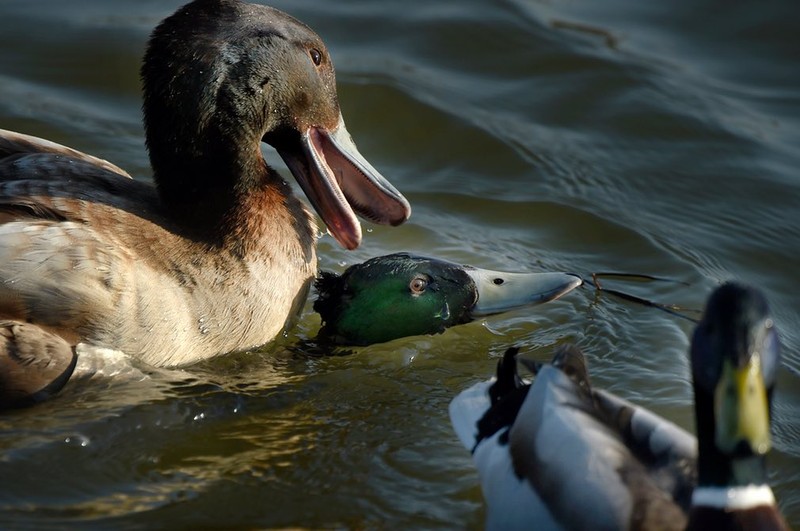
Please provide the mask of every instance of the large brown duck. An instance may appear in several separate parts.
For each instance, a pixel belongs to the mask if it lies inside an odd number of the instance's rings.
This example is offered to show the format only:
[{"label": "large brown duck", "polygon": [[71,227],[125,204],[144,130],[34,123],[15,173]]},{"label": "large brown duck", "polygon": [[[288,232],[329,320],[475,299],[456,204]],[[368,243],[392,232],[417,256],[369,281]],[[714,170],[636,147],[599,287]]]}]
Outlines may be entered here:
[{"label": "large brown duck", "polygon": [[317,269],[315,244],[318,231],[311,215],[280,175],[266,164],[261,152],[261,141],[275,147],[331,233],[341,245],[350,250],[360,245],[361,231],[356,214],[377,223],[399,225],[411,215],[407,200],[361,156],[347,131],[339,109],[331,57],[320,37],[304,24],[273,8],[231,0],[194,0],[163,21],[150,37],[141,72],[144,89],[144,125],[155,185],[134,179],[113,164],[42,139],[0,130],[0,408],[37,401],[57,391],[69,377],[75,363],[75,344],[82,343],[115,349],[157,366],[183,365],[228,352],[256,347],[272,341],[303,302]]}]

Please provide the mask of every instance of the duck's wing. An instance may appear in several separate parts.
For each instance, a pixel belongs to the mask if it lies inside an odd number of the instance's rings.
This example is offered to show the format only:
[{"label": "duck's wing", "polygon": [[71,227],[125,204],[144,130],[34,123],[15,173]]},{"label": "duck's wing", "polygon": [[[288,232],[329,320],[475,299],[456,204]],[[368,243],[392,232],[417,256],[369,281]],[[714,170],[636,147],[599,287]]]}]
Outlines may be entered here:
[{"label": "duck's wing", "polygon": [[[80,337],[116,337],[120,328],[136,326],[137,318],[129,313],[131,308],[141,308],[174,294],[165,290],[161,275],[146,271],[169,246],[165,241],[169,233],[158,228],[166,223],[154,186],[132,179],[115,165],[48,141],[8,131],[0,131],[0,317],[22,323],[35,323],[75,344]],[[148,233],[155,236],[143,238]]]},{"label": "duck's wing", "polygon": [[[0,129],[0,160],[13,158],[16,162],[20,172],[29,175],[42,170],[49,175],[54,175],[64,171],[69,171],[70,163],[64,160],[79,161],[95,168],[129,178],[129,174],[117,166],[107,161],[59,144],[40,138],[7,130]],[[57,167],[57,172],[47,168],[53,166]]]},{"label": "duck's wing", "polygon": [[626,445],[641,463],[646,466],[654,482],[664,491],[670,493],[675,501],[683,510],[688,511],[690,505],[692,492],[697,480],[697,442],[695,437],[679,426],[645,409],[603,390],[594,389],[593,395],[598,407],[607,416],[610,426],[619,433]]},{"label": "duck's wing", "polygon": [[[69,221],[90,222],[97,226],[112,225],[116,220],[95,218],[106,216],[112,210],[134,212],[138,217],[159,217],[148,205],[158,205],[153,187],[132,179],[127,172],[106,161],[67,147],[40,138],[0,129],[0,224],[22,220]],[[83,208],[90,203],[101,207]],[[102,209],[103,204],[111,209]]]},{"label": "duck's wing", "polygon": [[594,400],[561,371],[551,366],[544,366],[537,376],[510,432],[510,448],[515,471],[532,485],[555,519],[566,528],[581,529],[624,529],[651,526],[647,528],[682,529],[687,520],[684,512],[649,478],[647,470],[627,447],[617,432],[609,427],[602,413],[598,411]]}]

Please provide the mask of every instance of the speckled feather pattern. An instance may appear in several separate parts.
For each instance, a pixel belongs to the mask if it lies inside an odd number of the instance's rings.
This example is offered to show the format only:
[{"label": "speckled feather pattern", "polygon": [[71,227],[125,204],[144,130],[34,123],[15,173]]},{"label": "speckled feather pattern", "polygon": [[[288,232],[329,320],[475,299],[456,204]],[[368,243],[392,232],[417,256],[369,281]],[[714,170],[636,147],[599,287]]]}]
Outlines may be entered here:
[{"label": "speckled feather pattern", "polygon": [[[214,244],[194,240],[177,229],[160,209],[155,188],[116,171],[115,166],[65,148],[60,152],[56,144],[14,133],[0,132],[0,209],[0,317],[43,325],[73,342],[77,340],[122,351],[155,365],[180,365],[238,349],[258,346],[272,340],[285,325],[285,316],[296,310],[317,267],[312,238],[315,231],[310,215],[276,174],[275,184],[251,194],[245,206],[247,245],[239,245],[244,234],[230,234],[231,241]],[[39,141],[44,152],[35,153]]]}]

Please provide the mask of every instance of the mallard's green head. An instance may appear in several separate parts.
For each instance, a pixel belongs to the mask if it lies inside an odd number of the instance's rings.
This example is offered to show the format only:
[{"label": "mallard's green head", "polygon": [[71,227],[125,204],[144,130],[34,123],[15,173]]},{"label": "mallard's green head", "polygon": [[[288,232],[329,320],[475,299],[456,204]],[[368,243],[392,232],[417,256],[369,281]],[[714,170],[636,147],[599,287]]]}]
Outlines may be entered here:
[{"label": "mallard's green head", "polygon": [[403,253],[398,253],[372,259],[349,268],[341,275],[324,271],[314,284],[319,295],[313,307],[321,316],[324,325],[321,334],[341,344],[364,345],[383,342],[404,336],[441,333],[450,326],[468,322],[476,316],[502,312],[517,307],[554,300],[582,283],[579,277],[564,273],[503,273],[454,264],[446,261]]},{"label": "mallard's green head", "polygon": [[764,457],[770,447],[770,412],[772,395],[779,363],[779,342],[765,297],[758,290],[729,282],[717,289],[710,298],[702,320],[695,331],[691,349],[691,363],[695,394],[697,431],[699,444],[699,485],[737,485],[758,484],[765,480]]}]

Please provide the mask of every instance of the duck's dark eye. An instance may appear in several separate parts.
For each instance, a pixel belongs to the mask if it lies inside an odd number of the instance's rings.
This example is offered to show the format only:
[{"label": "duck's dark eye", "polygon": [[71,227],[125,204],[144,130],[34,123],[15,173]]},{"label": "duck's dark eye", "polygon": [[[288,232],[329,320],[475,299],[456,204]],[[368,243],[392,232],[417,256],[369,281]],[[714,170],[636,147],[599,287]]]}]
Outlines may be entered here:
[{"label": "duck's dark eye", "polygon": [[421,277],[416,277],[409,283],[409,288],[412,293],[418,295],[425,291],[428,283],[426,279]]},{"label": "duck's dark eye", "polygon": [[321,62],[322,58],[321,52],[317,49],[315,48],[311,48],[313,49],[310,49],[309,53],[315,65],[319,66]]},{"label": "duck's dark eye", "polygon": [[501,285],[504,283],[504,279],[500,278],[496,278],[492,280],[495,285]]}]

